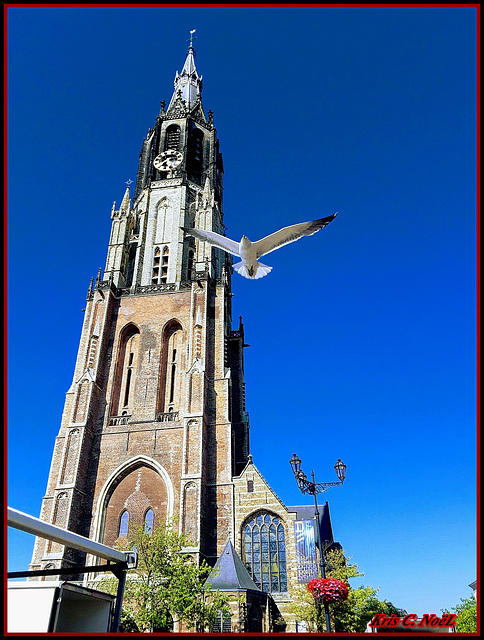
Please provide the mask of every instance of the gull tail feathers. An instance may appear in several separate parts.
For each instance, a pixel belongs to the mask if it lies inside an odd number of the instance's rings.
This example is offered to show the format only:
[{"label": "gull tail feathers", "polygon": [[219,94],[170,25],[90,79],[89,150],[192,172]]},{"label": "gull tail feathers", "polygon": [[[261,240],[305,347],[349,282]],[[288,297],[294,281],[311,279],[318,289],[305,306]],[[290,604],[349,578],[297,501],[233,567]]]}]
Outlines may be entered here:
[{"label": "gull tail feathers", "polygon": [[246,263],[240,262],[233,265],[233,267],[240,275],[249,279],[259,279],[268,274],[269,274],[272,269],[272,267],[263,264],[258,262],[256,264],[257,269],[255,271],[253,267],[248,267]]}]

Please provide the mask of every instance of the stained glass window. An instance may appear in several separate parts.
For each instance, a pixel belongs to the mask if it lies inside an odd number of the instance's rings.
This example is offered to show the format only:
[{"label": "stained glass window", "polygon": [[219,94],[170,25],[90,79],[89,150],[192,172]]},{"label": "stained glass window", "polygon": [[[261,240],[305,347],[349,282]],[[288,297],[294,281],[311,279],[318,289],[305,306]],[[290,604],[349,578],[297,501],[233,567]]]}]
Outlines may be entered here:
[{"label": "stained glass window", "polygon": [[260,513],[246,523],[243,530],[243,553],[246,565],[256,585],[264,592],[287,592],[287,572],[284,528],[279,518],[271,514],[265,513]]}]

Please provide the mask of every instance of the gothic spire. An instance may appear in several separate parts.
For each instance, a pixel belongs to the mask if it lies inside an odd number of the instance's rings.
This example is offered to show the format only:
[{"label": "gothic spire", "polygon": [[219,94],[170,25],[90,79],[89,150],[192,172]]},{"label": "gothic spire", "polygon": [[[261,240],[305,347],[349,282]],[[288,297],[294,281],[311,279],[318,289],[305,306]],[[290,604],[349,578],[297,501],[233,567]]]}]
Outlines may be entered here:
[{"label": "gothic spire", "polygon": [[195,52],[193,46],[193,34],[195,30],[190,31],[190,43],[186,59],[183,67],[181,73],[176,72],[174,84],[174,92],[169,105],[168,112],[176,101],[181,91],[181,97],[184,101],[186,106],[190,109],[200,97],[202,88],[202,76],[199,76],[195,65]]},{"label": "gothic spire", "polygon": [[[125,213],[129,212],[130,208],[130,187],[128,183],[120,208],[120,212],[124,212]],[[131,183],[131,181],[128,182]]]},{"label": "gothic spire", "polygon": [[206,210],[214,206],[214,197],[210,185],[210,180],[207,174],[205,182],[204,189],[201,198],[201,210]]}]

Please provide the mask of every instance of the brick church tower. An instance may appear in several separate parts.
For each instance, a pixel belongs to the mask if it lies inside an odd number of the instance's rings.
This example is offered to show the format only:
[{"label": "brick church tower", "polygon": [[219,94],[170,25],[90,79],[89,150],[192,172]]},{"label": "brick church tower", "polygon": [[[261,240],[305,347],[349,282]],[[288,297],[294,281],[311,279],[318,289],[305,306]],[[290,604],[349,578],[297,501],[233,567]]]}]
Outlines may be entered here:
[{"label": "brick church tower", "polygon": [[[297,622],[289,606],[296,588],[317,575],[313,507],[287,507],[264,479],[249,454],[249,422],[245,407],[243,352],[245,332],[241,321],[232,329],[231,306],[231,256],[185,234],[182,228],[197,228],[223,233],[223,164],[211,111],[205,114],[201,100],[202,79],[196,68],[192,43],[182,71],[175,76],[175,90],[167,108],[165,102],[142,144],[133,199],[129,185],[118,209],[115,202],[111,212],[112,226],[105,269],[90,283],[74,377],[67,394],[60,430],[56,439],[46,493],[42,502],[41,519],[110,546],[127,539],[129,528],[146,523],[153,527],[171,520],[192,542],[187,550],[193,557],[228,568],[217,587],[247,595],[229,623],[235,631],[297,630]],[[31,570],[97,564],[96,560],[49,540],[36,538]],[[334,542],[327,503],[322,509],[320,533],[326,547]]]},{"label": "brick church tower", "polygon": [[[244,334],[242,323],[233,331],[231,315],[231,258],[222,251],[185,235],[181,227],[194,227],[223,233],[223,164],[211,111],[205,114],[201,99],[202,80],[197,71],[191,42],[182,72],[176,74],[174,93],[167,107],[165,102],[143,141],[133,199],[128,186],[118,209],[115,202],[111,211],[112,227],[104,272],[90,284],[73,382],[67,394],[60,431],[56,439],[46,494],[40,518],[113,547],[132,525],[157,524],[173,517],[192,542],[190,553],[214,564],[229,538],[234,539],[234,489],[232,480],[246,466],[249,454],[249,427],[244,398],[243,363]],[[74,552],[57,544],[37,538],[31,568],[63,567],[80,561]]]}]

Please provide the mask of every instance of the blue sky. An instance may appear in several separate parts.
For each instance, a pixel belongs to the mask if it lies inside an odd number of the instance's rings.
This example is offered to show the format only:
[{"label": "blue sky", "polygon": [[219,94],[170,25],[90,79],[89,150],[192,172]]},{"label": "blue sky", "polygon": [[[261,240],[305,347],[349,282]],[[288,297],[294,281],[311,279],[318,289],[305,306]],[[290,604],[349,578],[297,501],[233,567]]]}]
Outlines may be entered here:
[{"label": "blue sky", "polygon": [[[128,179],[135,180],[141,142],[158,114],[160,100],[170,101],[175,71],[183,66],[190,29],[196,29],[196,67],[203,76],[203,106],[212,109],[224,159],[224,206],[227,235],[238,240],[243,233],[255,240],[283,226],[340,212],[325,230],[266,256],[274,271],[264,279],[251,282],[233,274],[233,325],[242,314],[249,348],[245,352],[246,397],[251,426],[251,450],[255,464],[286,505],[310,503],[297,489],[288,460],[296,451],[307,474],[314,468],[317,482],[335,481],[333,466],[338,457],[348,465],[346,484],[320,496],[329,502],[335,537],[366,575],[353,583],[381,587],[379,595],[411,613],[437,613],[471,594],[469,584],[476,576],[476,12],[473,7],[198,8],[10,8],[8,20],[8,190],[8,339],[8,505],[38,517],[67,389],[71,384],[89,279],[105,264],[112,201],[121,201]],[[34,537],[13,530],[9,540],[8,570],[25,570],[31,558]]]}]

